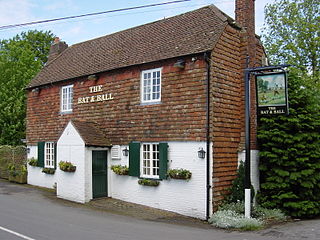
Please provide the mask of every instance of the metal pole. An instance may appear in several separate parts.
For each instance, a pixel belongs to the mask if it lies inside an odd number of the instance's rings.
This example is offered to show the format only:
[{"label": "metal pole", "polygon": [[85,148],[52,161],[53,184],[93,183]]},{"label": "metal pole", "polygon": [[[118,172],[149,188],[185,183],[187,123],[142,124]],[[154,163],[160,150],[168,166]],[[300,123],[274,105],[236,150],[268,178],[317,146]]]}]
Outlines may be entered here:
[{"label": "metal pole", "polygon": [[251,157],[250,150],[250,98],[250,70],[246,69],[245,72],[245,217],[250,218],[251,214],[251,189],[250,170]]}]

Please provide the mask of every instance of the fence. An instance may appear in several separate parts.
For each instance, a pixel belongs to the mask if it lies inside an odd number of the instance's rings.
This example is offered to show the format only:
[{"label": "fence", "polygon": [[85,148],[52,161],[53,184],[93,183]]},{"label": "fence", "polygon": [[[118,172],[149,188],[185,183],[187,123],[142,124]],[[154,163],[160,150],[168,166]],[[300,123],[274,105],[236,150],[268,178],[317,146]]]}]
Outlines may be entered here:
[{"label": "fence", "polygon": [[0,146],[0,178],[3,178],[8,179],[9,177],[8,165],[14,166],[18,169],[19,167],[24,166],[26,165],[27,161],[27,151],[25,146],[10,146],[6,145],[4,146]]}]

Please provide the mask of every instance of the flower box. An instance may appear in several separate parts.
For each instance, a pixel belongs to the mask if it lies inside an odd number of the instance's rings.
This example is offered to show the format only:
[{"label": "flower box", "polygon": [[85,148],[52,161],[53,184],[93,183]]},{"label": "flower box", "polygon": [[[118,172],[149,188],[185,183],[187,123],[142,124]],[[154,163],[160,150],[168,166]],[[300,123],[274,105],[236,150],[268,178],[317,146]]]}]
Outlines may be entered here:
[{"label": "flower box", "polygon": [[55,169],[53,168],[43,168],[42,172],[47,174],[51,174],[51,175],[55,173]]},{"label": "flower box", "polygon": [[27,173],[23,173],[21,174],[13,175],[9,174],[9,181],[12,182],[23,184],[27,183]]},{"label": "flower box", "polygon": [[111,169],[115,174],[120,175],[128,175],[129,173],[129,168],[126,166],[118,165],[115,165],[111,166]]},{"label": "flower box", "polygon": [[140,179],[139,181],[138,179],[138,184],[146,186],[151,186],[155,187],[159,185],[161,183],[157,180],[149,179]]},{"label": "flower box", "polygon": [[192,174],[189,170],[183,169],[171,169],[168,171],[168,175],[170,178],[177,179],[189,180],[191,178]]},{"label": "flower box", "polygon": [[76,166],[74,166],[71,162],[65,161],[60,161],[59,164],[60,171],[61,170],[65,172],[75,172],[76,170]]},{"label": "flower box", "polygon": [[34,166],[34,167],[38,166],[38,160],[34,158],[30,158],[32,159],[29,159],[28,163],[30,166]]}]

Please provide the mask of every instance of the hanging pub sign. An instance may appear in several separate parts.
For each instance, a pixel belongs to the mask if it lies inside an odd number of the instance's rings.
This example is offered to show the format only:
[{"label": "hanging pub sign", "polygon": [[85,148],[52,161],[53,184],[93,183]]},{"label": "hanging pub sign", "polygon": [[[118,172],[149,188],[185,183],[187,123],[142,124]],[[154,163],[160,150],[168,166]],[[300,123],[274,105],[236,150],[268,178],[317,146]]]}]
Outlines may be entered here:
[{"label": "hanging pub sign", "polygon": [[257,105],[258,115],[269,115],[288,114],[288,105],[287,82],[287,76],[286,72],[274,72],[272,73],[262,73],[256,75],[256,83]]}]

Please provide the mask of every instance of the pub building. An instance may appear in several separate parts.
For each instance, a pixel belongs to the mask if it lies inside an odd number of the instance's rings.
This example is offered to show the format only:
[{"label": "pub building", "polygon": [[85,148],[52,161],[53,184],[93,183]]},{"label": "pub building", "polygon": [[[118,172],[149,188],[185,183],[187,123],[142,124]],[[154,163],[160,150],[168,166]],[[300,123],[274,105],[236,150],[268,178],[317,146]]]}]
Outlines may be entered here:
[{"label": "pub building", "polygon": [[[28,166],[28,184],[56,189],[57,197],[83,203],[99,197],[108,197],[175,212],[206,220],[220,203],[235,177],[239,160],[243,158],[244,141],[244,69],[249,58],[249,67],[261,66],[266,58],[263,46],[254,31],[254,0],[236,0],[236,20],[232,19],[213,5],[179,15],[69,46],[57,37],[50,49],[48,61],[27,87],[27,136],[28,158],[37,158],[37,166]],[[252,115],[251,140],[252,155],[257,157],[256,138],[256,116]],[[187,170],[192,174],[190,179],[177,179],[168,176],[168,170]],[[115,165],[128,166],[128,174],[119,175],[110,168]],[[76,168],[71,172],[60,170],[59,162],[70,162]],[[255,102],[255,93],[250,95]],[[257,160],[253,157],[253,168]],[[253,178],[253,183],[257,186],[257,180]],[[142,185],[150,183],[155,186]]]}]

